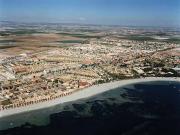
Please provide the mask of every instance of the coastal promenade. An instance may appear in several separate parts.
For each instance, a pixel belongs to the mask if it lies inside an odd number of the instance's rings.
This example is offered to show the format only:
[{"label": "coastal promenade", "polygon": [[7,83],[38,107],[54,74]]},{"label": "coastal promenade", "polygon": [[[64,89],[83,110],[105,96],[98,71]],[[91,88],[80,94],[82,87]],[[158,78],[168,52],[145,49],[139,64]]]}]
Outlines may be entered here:
[{"label": "coastal promenade", "polygon": [[122,87],[126,85],[142,82],[157,81],[176,81],[180,82],[180,78],[171,78],[153,77],[150,77],[146,78],[133,79],[116,81],[113,82],[96,85],[83,89],[78,90],[74,92],[67,93],[67,94],[62,96],[53,98],[54,99],[47,100],[42,101],[31,104],[27,104],[24,106],[20,106],[12,108],[8,108],[0,111],[0,118],[4,117],[21,113],[36,110],[46,108],[60,104],[62,104],[68,102],[74,101],[76,100],[90,97],[104,92],[115,89],[115,88]]}]

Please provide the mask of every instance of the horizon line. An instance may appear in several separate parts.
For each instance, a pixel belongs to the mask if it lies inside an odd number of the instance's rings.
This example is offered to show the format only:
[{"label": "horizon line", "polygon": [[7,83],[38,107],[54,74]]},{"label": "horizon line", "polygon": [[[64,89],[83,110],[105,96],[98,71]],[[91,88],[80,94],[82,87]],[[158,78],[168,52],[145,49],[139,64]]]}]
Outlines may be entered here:
[{"label": "horizon line", "polygon": [[4,20],[0,20],[0,23],[3,22],[17,23],[30,24],[67,24],[78,25],[82,25],[97,26],[102,26],[117,27],[151,27],[158,28],[156,27],[163,28],[180,28],[180,25],[172,26],[174,25],[134,25],[126,24],[128,25],[120,24],[100,24],[96,23],[98,24],[92,23],[82,23],[78,22],[80,23],[74,22],[48,22],[42,21],[44,22],[39,22],[31,21],[33,22],[24,21],[20,21]]}]

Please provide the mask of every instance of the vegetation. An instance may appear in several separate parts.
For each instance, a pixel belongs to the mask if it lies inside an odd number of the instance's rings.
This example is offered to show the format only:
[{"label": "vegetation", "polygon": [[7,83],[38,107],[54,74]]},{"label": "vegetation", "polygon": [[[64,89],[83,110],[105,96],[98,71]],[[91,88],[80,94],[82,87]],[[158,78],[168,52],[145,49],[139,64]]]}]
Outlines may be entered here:
[{"label": "vegetation", "polygon": [[157,40],[151,37],[145,36],[131,35],[132,36],[122,37],[129,40],[143,41],[153,41]]},{"label": "vegetation", "polygon": [[0,40],[0,43],[5,43],[16,42],[15,40]]},{"label": "vegetation", "polygon": [[15,46],[9,46],[5,45],[7,46],[1,46],[0,44],[0,49],[3,49],[17,47]]},{"label": "vegetation", "polygon": [[4,31],[1,32],[0,35],[1,36],[16,35],[20,35],[29,34],[41,33],[43,33],[45,32],[41,32],[36,30],[24,29],[20,29],[18,30]]},{"label": "vegetation", "polygon": [[65,36],[70,36],[80,38],[98,38],[98,39],[102,37],[102,36],[93,35],[89,35],[76,33],[57,33]]},{"label": "vegetation", "polygon": [[57,42],[64,43],[83,43],[83,40],[61,40],[63,41],[59,41]]},{"label": "vegetation", "polygon": [[170,38],[166,40],[167,42],[171,43],[175,43],[180,44],[180,38]]}]

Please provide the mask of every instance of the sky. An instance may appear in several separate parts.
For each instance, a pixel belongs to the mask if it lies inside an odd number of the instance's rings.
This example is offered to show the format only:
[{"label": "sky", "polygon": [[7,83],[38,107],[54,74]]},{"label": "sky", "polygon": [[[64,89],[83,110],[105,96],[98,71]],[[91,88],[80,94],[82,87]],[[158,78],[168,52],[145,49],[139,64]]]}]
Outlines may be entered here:
[{"label": "sky", "polygon": [[116,25],[121,25],[144,26],[180,26],[180,0],[0,0],[0,21],[6,21],[29,22],[35,22],[66,23],[72,23],[93,24]]}]

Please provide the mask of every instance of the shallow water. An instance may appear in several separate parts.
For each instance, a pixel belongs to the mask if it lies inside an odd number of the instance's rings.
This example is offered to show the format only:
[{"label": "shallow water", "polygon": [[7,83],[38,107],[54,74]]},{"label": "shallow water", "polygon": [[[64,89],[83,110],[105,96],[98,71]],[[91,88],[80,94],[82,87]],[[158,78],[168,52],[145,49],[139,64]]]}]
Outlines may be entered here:
[{"label": "shallow water", "polygon": [[171,135],[180,135],[180,82],[164,81],[157,81],[153,82],[139,83],[119,88],[85,99],[56,106],[46,109],[39,110],[17,115],[4,118],[0,120],[0,129],[7,129],[0,131],[0,134],[7,135],[21,135],[42,134],[47,135],[51,134],[56,135],[62,134],[83,135],[104,135],[119,134],[136,135],[152,135],[156,134]]}]

